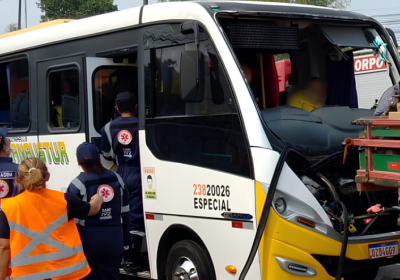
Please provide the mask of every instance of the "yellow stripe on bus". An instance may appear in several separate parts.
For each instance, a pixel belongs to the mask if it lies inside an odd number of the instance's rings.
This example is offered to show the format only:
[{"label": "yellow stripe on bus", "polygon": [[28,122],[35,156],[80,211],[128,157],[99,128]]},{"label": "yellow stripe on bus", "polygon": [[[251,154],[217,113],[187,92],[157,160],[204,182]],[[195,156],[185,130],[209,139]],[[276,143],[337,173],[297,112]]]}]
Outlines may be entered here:
[{"label": "yellow stripe on bus", "polygon": [[31,27],[7,33],[0,35],[0,39],[2,39],[8,37],[25,33],[32,31],[49,27],[69,22],[74,20],[68,19],[57,19],[59,20],[48,21],[50,22],[41,23]]},{"label": "yellow stripe on bus", "polygon": [[[255,187],[256,199],[256,210],[257,226],[258,226],[266,199],[266,196],[264,192],[260,183],[256,181]],[[261,275],[263,275],[264,253],[264,233],[263,236],[260,242],[259,247],[260,266],[261,268]]]}]

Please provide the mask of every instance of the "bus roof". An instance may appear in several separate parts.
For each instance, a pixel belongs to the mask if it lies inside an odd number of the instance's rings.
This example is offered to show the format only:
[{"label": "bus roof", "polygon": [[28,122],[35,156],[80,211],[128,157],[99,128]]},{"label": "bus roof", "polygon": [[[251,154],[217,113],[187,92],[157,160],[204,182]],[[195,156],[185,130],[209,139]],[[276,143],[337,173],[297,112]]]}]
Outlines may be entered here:
[{"label": "bus roof", "polygon": [[[140,18],[141,14],[141,7],[128,9],[72,21],[60,20],[37,25],[27,29],[18,31],[0,36],[0,56],[38,47],[46,45],[114,31],[126,29],[139,24],[140,19],[144,23],[174,19],[184,20],[187,19],[204,19],[205,16],[214,13],[210,7],[218,6],[219,11],[251,11],[278,14],[282,14],[331,18],[336,18],[358,20],[371,20],[369,17],[356,13],[328,8],[304,5],[258,2],[237,2],[233,1],[209,2],[204,2],[173,2],[153,4],[145,6],[143,12],[143,18]],[[67,21],[69,24],[60,24]],[[199,8],[201,5],[204,9]]]},{"label": "bus roof", "polygon": [[226,10],[233,11],[247,11],[272,13],[281,14],[296,14],[308,16],[314,16],[326,18],[338,18],[358,20],[371,20],[371,18],[367,16],[361,14],[343,10],[318,6],[297,4],[283,3],[269,2],[247,1],[228,1],[206,2],[201,1],[197,3],[203,6],[218,6],[220,11]]},{"label": "bus roof", "polygon": [[55,20],[38,24],[34,26],[28,28],[22,29],[15,31],[7,33],[0,35],[0,39],[25,33],[40,29],[44,28],[61,24],[73,21],[72,19],[57,19],[59,20]]}]

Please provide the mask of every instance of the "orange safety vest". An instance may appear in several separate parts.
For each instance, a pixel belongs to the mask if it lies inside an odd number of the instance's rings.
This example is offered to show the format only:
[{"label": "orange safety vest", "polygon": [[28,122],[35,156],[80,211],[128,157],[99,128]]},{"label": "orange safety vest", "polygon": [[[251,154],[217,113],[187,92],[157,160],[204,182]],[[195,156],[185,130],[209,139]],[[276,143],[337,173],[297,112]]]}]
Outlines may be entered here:
[{"label": "orange safety vest", "polygon": [[10,263],[11,273],[9,276],[11,280],[34,279],[43,279],[64,280],[81,279],[90,273],[90,269],[84,254],[81,240],[74,219],[68,220],[67,211],[67,203],[62,192],[47,189],[43,189],[31,191],[25,191],[15,197],[4,199],[1,202],[1,207],[7,217],[10,228],[10,244],[11,258]]}]

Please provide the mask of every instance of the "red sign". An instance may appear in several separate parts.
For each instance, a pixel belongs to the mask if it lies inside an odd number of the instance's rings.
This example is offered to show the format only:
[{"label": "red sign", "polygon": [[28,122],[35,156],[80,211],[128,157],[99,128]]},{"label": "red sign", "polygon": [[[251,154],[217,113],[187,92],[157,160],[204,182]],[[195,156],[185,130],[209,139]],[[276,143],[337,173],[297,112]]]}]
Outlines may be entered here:
[{"label": "red sign", "polygon": [[357,57],[354,58],[354,72],[357,73],[384,70],[386,69],[386,65],[383,61],[379,62],[378,61],[378,56],[370,55],[367,56]]},{"label": "red sign", "polygon": [[388,162],[388,169],[391,170],[395,170],[400,171],[400,163],[394,162]]},{"label": "red sign", "polygon": [[383,61],[379,62],[378,63],[379,57],[371,54],[371,55],[362,56],[354,58],[354,72],[356,73],[360,73],[377,71],[381,71],[387,69],[386,65]]}]

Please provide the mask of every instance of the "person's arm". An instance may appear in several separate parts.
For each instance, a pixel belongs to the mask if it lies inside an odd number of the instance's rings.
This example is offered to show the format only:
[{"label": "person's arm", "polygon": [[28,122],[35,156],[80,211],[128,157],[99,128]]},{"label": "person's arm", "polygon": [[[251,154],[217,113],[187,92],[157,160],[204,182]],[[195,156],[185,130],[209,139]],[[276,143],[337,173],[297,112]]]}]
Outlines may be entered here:
[{"label": "person's arm", "polygon": [[68,217],[69,219],[76,218],[82,220],[86,219],[89,215],[90,216],[97,214],[100,209],[103,202],[103,198],[100,195],[96,194],[92,197],[90,202],[85,202],[80,199],[69,193],[65,193],[64,195],[67,202],[67,207]]},{"label": "person's arm", "polygon": [[101,153],[105,159],[110,161],[115,159],[115,155],[114,154],[114,158],[111,153],[111,142],[110,144],[106,133],[104,127],[103,127],[101,131]]},{"label": "person's arm", "polygon": [[104,201],[103,202],[103,197],[98,194],[96,194],[91,197],[90,206],[90,210],[88,214],[88,216],[92,216],[98,213]]},{"label": "person's arm", "polygon": [[80,194],[80,190],[72,183],[71,182],[66,191],[66,193],[70,194],[75,197],[81,200],[83,196]]},{"label": "person's arm", "polygon": [[9,264],[10,258],[10,241],[11,240],[7,239],[0,238],[0,280],[4,280],[6,276]]},{"label": "person's arm", "polygon": [[10,230],[7,219],[5,214],[0,209],[0,280],[4,280],[6,276],[8,269],[10,258],[10,240],[9,242],[10,234]]}]

